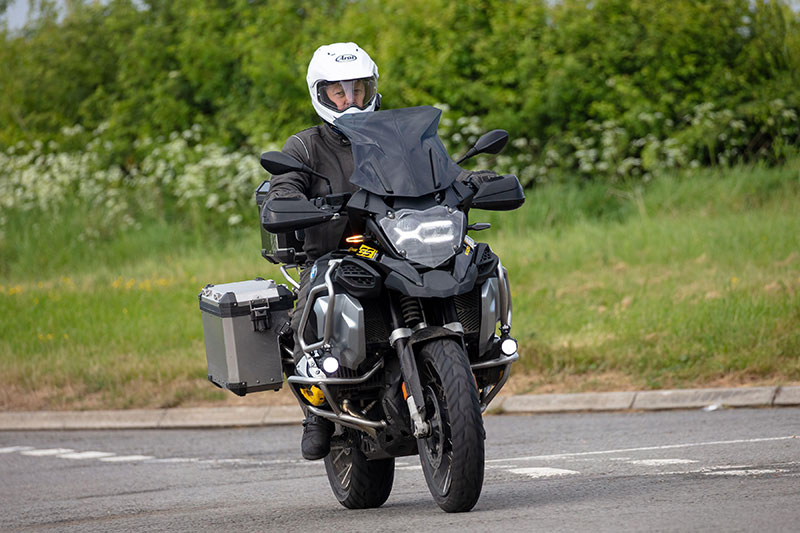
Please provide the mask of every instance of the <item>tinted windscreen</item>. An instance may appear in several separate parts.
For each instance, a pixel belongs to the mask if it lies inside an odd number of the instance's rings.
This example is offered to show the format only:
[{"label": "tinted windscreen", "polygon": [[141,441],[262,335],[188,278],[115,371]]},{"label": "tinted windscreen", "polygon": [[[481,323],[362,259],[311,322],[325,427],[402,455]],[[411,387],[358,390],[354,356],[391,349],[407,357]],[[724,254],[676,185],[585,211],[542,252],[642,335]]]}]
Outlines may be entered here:
[{"label": "tinted windscreen", "polygon": [[350,179],[351,183],[370,192],[381,195],[416,197],[447,188],[455,181],[462,169],[449,156],[437,134],[441,110],[428,106],[364,113],[345,114],[333,123],[350,139],[354,160],[354,171]]}]

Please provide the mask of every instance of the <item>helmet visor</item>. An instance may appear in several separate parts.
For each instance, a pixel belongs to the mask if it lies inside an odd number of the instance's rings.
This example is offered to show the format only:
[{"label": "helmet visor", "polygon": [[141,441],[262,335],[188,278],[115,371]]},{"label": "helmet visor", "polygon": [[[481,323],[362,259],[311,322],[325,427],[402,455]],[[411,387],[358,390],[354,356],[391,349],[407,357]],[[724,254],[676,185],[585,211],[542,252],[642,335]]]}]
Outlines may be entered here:
[{"label": "helmet visor", "polygon": [[351,107],[355,107],[361,110],[365,110],[374,100],[377,90],[377,85],[376,78],[374,77],[361,78],[352,80],[330,81],[320,81],[317,85],[317,93],[318,101],[324,106],[336,112],[341,112]]}]

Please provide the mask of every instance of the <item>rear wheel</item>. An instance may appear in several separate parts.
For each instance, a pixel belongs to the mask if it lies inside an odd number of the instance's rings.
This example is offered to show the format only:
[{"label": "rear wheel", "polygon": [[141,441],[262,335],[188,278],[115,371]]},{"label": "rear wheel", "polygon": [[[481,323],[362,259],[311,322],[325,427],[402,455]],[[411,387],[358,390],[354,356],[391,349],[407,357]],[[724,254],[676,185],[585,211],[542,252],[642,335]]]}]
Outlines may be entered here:
[{"label": "rear wheel", "polygon": [[330,485],[338,501],[344,506],[351,509],[362,509],[380,507],[388,498],[392,489],[394,473],[394,458],[382,459],[369,461],[358,446],[359,438],[354,430],[347,429],[342,437],[337,436],[332,439],[330,453],[324,459],[326,471]]},{"label": "rear wheel", "polygon": [[420,458],[427,485],[437,504],[446,512],[464,512],[473,508],[481,493],[484,471],[484,431],[475,381],[463,348],[452,339],[438,339],[428,343],[422,348],[419,359],[419,368],[423,391],[427,419],[431,426],[430,437],[418,440]]}]

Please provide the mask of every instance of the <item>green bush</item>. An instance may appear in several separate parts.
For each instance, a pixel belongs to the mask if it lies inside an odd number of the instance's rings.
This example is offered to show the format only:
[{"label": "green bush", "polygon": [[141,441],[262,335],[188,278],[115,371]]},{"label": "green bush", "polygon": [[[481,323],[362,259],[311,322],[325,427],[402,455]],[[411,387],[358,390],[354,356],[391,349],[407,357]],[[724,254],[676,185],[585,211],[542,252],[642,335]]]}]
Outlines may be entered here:
[{"label": "green bush", "polygon": [[[133,142],[133,148],[140,157],[136,162],[125,166],[109,165],[109,152],[114,147],[102,137],[105,128],[101,127],[89,134],[91,139],[82,151],[63,150],[57,141],[49,141],[45,146],[40,140],[28,145],[22,141],[0,153],[0,243],[5,223],[17,213],[39,213],[51,219],[58,219],[60,212],[78,203],[87,211],[86,226],[78,238],[92,239],[104,232],[125,230],[136,227],[138,218],[145,217],[173,221],[182,219],[191,225],[216,226],[235,226],[241,223],[244,211],[253,211],[253,195],[256,187],[266,176],[254,154],[244,151],[234,151],[212,141],[203,140],[201,127],[196,125],[185,131],[156,139],[146,138]],[[70,145],[73,137],[83,137],[87,134],[80,127],[61,131],[65,145]],[[262,141],[264,149],[279,149],[277,145]]]},{"label": "green bush", "polygon": [[760,160],[777,163],[796,153],[800,134],[800,17],[782,0],[677,0],[669,3],[655,0],[461,0],[332,0],[320,1],[116,0],[104,3],[73,0],[61,19],[49,3],[18,33],[0,29],[0,150],[37,140],[58,142],[60,150],[80,149],[80,137],[63,135],[79,124],[88,133],[100,128],[106,167],[117,166],[127,172],[141,164],[142,152],[133,143],[202,127],[208,141],[229,151],[257,152],[264,148],[253,140],[279,140],[318,121],[308,101],[304,72],[314,48],[329,41],[354,40],[368,50],[380,66],[380,89],[389,108],[445,102],[453,127],[444,127],[453,147],[461,147],[465,129],[506,128],[517,141],[499,161],[500,170],[516,170],[526,183],[555,180],[574,171],[586,178],[611,180],[646,179],[665,169]]}]

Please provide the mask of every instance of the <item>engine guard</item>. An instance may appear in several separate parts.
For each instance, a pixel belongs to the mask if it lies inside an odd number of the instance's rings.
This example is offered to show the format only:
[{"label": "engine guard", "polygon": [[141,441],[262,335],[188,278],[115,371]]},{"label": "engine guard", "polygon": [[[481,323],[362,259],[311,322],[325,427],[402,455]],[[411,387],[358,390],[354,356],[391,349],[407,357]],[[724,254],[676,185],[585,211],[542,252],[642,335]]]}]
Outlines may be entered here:
[{"label": "engine guard", "polygon": [[[352,412],[346,412],[340,407],[338,398],[329,386],[346,385],[356,385],[364,383],[374,376],[385,365],[381,359],[368,371],[364,374],[354,378],[316,377],[288,376],[287,381],[304,411],[325,418],[343,425],[364,431],[374,437],[376,434],[376,430],[385,428],[388,424],[385,420],[374,421]],[[315,386],[322,390],[330,409],[325,409],[311,405],[302,395],[298,389],[309,386]]]}]

